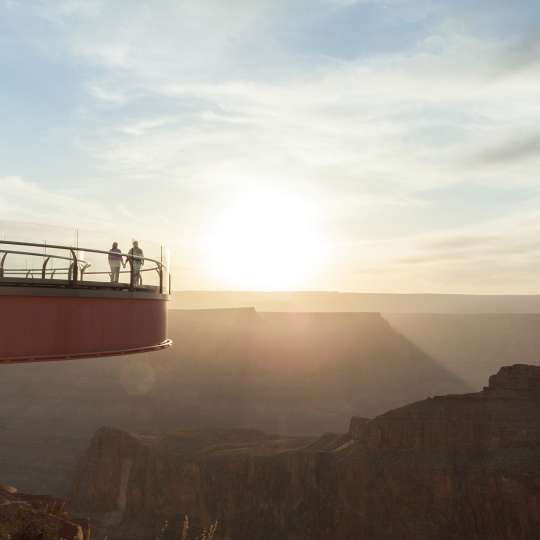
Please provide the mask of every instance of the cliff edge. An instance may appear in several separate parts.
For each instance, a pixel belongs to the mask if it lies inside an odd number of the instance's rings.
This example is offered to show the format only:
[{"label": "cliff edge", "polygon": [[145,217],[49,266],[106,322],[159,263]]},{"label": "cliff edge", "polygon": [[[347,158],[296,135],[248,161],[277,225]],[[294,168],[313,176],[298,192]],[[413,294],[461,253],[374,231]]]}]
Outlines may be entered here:
[{"label": "cliff edge", "polygon": [[89,528],[87,523],[78,523],[71,519],[65,510],[66,502],[60,499],[52,497],[19,493],[16,488],[0,483],[0,540],[20,539],[25,540],[89,540],[90,536]]}]

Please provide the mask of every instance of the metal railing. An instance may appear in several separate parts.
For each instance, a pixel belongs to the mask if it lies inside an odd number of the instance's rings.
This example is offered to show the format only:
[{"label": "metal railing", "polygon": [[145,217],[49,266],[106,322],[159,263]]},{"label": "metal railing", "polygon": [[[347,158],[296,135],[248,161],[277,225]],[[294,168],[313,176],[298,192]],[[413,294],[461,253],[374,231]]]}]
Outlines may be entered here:
[{"label": "metal railing", "polygon": [[[55,279],[59,286],[80,287],[89,286],[107,287],[117,289],[142,290],[158,290],[161,294],[170,292],[170,278],[167,267],[163,262],[163,251],[161,247],[161,260],[133,254],[113,252],[115,256],[122,264],[124,268],[129,264],[129,270],[118,271],[119,276],[129,274],[129,282],[113,282],[113,276],[112,271],[100,270],[89,270],[93,265],[84,258],[86,253],[107,256],[107,261],[111,251],[50,244],[0,240],[0,284],[24,284],[36,279],[45,280],[48,285],[55,285]],[[13,256],[36,257],[43,259],[39,267],[21,268],[11,268],[5,265]],[[142,283],[142,273],[157,273],[158,287],[145,286]],[[89,276],[106,276],[110,276],[108,281],[101,280],[90,281],[84,279]],[[57,267],[50,267],[51,261],[66,261],[65,266]],[[67,278],[60,284],[55,276],[64,276]],[[28,250],[24,248],[40,248],[42,252]],[[18,249],[8,249],[3,246],[12,246]],[[48,250],[58,251],[62,254],[52,253]]]}]

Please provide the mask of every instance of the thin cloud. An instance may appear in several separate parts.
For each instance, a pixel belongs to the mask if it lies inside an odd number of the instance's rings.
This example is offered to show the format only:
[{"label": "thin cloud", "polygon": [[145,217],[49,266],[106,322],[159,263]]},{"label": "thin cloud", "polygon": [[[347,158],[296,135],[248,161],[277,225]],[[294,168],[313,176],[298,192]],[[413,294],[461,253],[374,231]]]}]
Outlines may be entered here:
[{"label": "thin cloud", "polygon": [[[475,32],[467,17],[436,17],[453,9],[436,10],[433,2],[369,2],[388,6],[389,19],[411,10],[410,20],[423,21],[416,40],[395,53],[363,52],[353,59],[333,58],[292,45],[303,29],[300,14],[317,10],[322,21],[329,11],[351,9],[352,0],[326,0],[283,3],[267,0],[161,2],[158,10],[146,2],[63,1],[13,4],[11,10],[23,15],[26,24],[36,11],[50,32],[24,32],[36,47],[76,68],[83,95],[74,116],[78,121],[76,133],[87,160],[103,179],[101,185],[114,184],[125,199],[117,213],[128,220],[143,213],[149,222],[177,223],[173,230],[190,231],[194,245],[205,224],[233,197],[257,188],[286,189],[315,201],[336,239],[336,272],[329,285],[351,289],[362,288],[363,281],[353,281],[361,269],[373,269],[369,281],[373,287],[439,288],[451,277],[455,287],[499,287],[514,269],[532,274],[518,286],[531,286],[536,255],[532,243],[539,230],[524,225],[514,207],[499,222],[471,222],[464,228],[437,218],[423,192],[440,188],[447,194],[458,183],[523,186],[537,181],[535,157],[540,149],[536,123],[540,110],[538,92],[537,39]],[[14,215],[61,219],[63,209],[68,208],[68,218],[110,223],[116,216],[105,204],[80,203],[75,194],[42,187],[24,180],[4,180],[0,209]],[[103,200],[103,188],[93,188],[88,181],[87,199]],[[498,278],[480,278],[497,267]],[[424,20],[428,11],[436,22]]]},{"label": "thin cloud", "polygon": [[114,216],[115,208],[106,208],[90,201],[84,201],[72,194],[62,193],[57,190],[45,190],[35,183],[25,180],[19,177],[0,177],[0,213],[3,219],[46,223],[50,225],[62,226],[74,228],[74,224],[100,229],[114,226],[115,222]]},{"label": "thin cloud", "polygon": [[538,160],[540,156],[540,134],[536,134],[531,136],[511,141],[505,144],[499,145],[482,152],[477,158],[477,161],[484,164],[492,165],[533,159]]}]

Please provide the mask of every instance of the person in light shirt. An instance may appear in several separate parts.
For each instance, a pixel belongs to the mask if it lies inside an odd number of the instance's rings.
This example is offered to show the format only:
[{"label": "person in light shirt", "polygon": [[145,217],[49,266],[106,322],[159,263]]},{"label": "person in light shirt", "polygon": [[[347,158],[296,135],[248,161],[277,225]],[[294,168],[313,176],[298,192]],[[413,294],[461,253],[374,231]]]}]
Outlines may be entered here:
[{"label": "person in light shirt", "polygon": [[110,267],[110,277],[112,283],[118,283],[119,281],[120,267],[123,263],[122,258],[121,251],[118,247],[118,242],[113,242],[111,249],[110,248],[108,256],[108,260]]}]

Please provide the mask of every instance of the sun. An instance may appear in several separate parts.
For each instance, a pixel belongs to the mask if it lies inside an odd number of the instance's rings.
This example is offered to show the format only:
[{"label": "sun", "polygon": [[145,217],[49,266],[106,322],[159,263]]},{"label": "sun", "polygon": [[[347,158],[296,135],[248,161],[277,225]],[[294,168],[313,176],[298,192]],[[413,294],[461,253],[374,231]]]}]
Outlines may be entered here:
[{"label": "sun", "polygon": [[321,270],[324,261],[323,242],[314,213],[304,202],[289,195],[268,193],[258,193],[243,197],[239,203],[226,209],[212,225],[212,230],[207,239],[205,248],[207,269],[213,282],[221,287],[238,289],[279,290],[298,288],[308,288]]}]

